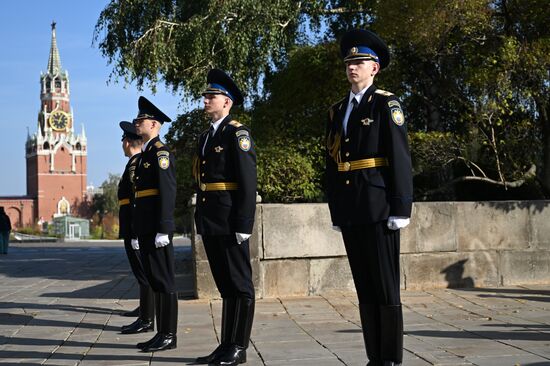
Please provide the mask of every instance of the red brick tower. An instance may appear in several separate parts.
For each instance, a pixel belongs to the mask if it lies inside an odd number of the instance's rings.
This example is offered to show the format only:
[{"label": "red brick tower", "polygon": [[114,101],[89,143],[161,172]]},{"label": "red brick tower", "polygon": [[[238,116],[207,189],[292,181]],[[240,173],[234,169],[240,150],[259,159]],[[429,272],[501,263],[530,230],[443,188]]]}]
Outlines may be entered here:
[{"label": "red brick tower", "polygon": [[75,134],[72,108],[70,104],[70,93],[68,72],[62,69],[56,41],[55,22],[52,22],[52,31],[51,46],[46,73],[41,73],[40,81],[41,89],[40,98],[41,106],[38,116],[37,132],[33,135],[28,137],[26,146],[27,184],[27,196],[34,198],[36,202],[35,206],[36,218],[43,221],[51,221],[53,217],[70,214],[75,216],[86,194],[87,150],[87,142],[83,125],[81,134]]}]

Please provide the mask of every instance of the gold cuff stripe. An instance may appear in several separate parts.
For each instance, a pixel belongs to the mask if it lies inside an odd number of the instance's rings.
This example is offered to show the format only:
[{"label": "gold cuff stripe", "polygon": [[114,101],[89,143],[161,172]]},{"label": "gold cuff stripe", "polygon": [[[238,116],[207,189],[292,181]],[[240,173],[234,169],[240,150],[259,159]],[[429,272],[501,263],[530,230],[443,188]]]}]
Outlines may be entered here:
[{"label": "gold cuff stripe", "polygon": [[135,193],[135,197],[137,198],[141,198],[151,196],[155,196],[159,194],[159,190],[157,189],[148,189],[146,190],[136,191]]},{"label": "gold cuff stripe", "polygon": [[130,204],[130,199],[128,198],[124,199],[119,200],[119,206],[127,205]]},{"label": "gold cuff stripe", "polygon": [[343,172],[371,168],[383,166],[389,166],[388,158],[369,158],[367,159],[363,159],[354,161],[344,162],[338,163],[338,171]]},{"label": "gold cuff stripe", "polygon": [[235,182],[217,182],[215,183],[201,183],[199,187],[202,191],[220,191],[233,190],[237,190],[239,185]]}]

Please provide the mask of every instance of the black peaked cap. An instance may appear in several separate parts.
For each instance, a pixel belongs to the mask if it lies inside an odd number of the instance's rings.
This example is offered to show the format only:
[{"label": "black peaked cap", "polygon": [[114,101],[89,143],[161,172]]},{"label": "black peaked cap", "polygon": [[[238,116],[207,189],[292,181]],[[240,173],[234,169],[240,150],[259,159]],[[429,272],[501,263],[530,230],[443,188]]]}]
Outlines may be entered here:
[{"label": "black peaked cap", "polygon": [[373,50],[378,57],[378,62],[382,70],[390,64],[390,55],[389,50],[386,44],[378,35],[371,31],[363,29],[353,29],[345,33],[340,42],[341,57],[346,61],[353,59],[364,59],[365,57],[358,56],[357,58],[350,54],[350,50],[357,47],[367,47]]},{"label": "black peaked cap", "polygon": [[223,71],[219,69],[211,69],[208,73],[207,77],[207,81],[208,85],[206,89],[202,94],[221,94],[225,95],[231,99],[235,105],[240,105],[244,102],[244,98],[240,90],[230,76]]},{"label": "black peaked cap", "polygon": [[143,119],[147,118],[156,120],[161,123],[167,122],[171,122],[171,119],[165,114],[146,98],[141,95],[138,100],[138,115],[135,119]]},{"label": "black peaked cap", "polygon": [[120,128],[123,130],[123,134],[122,139],[127,138],[133,140],[137,140],[142,138],[138,135],[135,126],[132,122],[125,121],[121,121],[119,124]]}]

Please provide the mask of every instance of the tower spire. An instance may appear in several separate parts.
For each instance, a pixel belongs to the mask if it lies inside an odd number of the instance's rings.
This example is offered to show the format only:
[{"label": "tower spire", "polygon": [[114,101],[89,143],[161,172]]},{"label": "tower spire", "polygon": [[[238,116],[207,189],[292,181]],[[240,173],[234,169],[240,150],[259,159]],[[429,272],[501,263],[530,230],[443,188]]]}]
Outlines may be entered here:
[{"label": "tower spire", "polygon": [[52,21],[51,25],[52,31],[51,45],[49,57],[48,62],[47,71],[52,75],[58,74],[61,70],[61,65],[59,53],[57,46],[56,37],[56,22]]}]

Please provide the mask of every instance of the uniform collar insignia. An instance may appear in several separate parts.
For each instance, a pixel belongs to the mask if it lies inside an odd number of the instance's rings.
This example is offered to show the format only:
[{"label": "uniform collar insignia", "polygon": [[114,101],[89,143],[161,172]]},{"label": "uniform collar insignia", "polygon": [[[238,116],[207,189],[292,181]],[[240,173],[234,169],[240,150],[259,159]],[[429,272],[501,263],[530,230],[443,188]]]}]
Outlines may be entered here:
[{"label": "uniform collar insignia", "polygon": [[374,120],[369,118],[364,118],[366,119],[362,119],[361,122],[363,125],[368,126],[372,123],[374,122]]},{"label": "uniform collar insignia", "polygon": [[150,163],[146,162],[143,164],[144,168],[148,168],[150,165]]},{"label": "uniform collar insignia", "polygon": [[216,153],[219,153],[224,150],[223,147],[219,146],[216,146],[214,149]]}]

